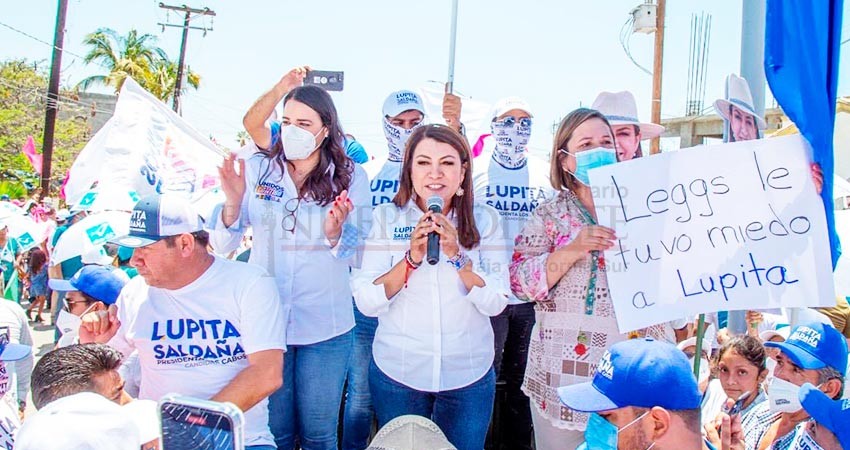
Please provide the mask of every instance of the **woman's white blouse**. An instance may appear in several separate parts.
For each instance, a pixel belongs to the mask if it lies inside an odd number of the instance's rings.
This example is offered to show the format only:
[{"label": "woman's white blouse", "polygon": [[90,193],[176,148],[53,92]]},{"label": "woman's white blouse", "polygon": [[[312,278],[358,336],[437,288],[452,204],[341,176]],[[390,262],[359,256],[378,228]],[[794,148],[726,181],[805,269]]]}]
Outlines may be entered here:
[{"label": "woman's white blouse", "polygon": [[[215,223],[211,234],[211,244],[216,252],[227,254],[237,248],[247,227],[253,228],[253,243],[249,262],[263,267],[275,278],[281,300],[290,310],[287,328],[287,345],[305,345],[319,342],[341,335],[353,328],[354,322],[349,279],[349,267],[359,265],[359,251],[371,218],[370,191],[367,177],[361,166],[356,164],[348,194],[356,209],[348,216],[339,244],[332,248],[324,235],[324,221],[331,204],[325,207],[303,200],[298,205],[296,188],[284,165],[283,173],[276,163],[258,153],[246,159],[246,188],[239,217],[229,228],[224,226],[221,217],[221,204],[213,211]],[[297,204],[294,232],[285,230],[282,221]]]},{"label": "woman's white blouse", "polygon": [[[481,204],[475,204],[474,213],[481,240],[479,247],[462,250],[471,258],[475,273],[485,281],[485,287],[467,291],[454,266],[447,262],[447,257],[441,251],[440,262],[433,266],[425,262],[417,269],[410,271],[407,285],[391,298],[387,299],[383,285],[375,285],[374,281],[402,260],[409,247],[410,234],[424,213],[412,202],[400,209],[391,203],[378,206],[374,210],[371,230],[365,246],[362,268],[353,275],[352,288],[357,306],[365,315],[378,317],[379,322],[373,345],[374,361],[381,371],[397,382],[420,391],[439,392],[467,386],[481,378],[492,367],[494,355],[494,337],[489,317],[498,315],[506,306],[510,290],[507,258],[498,213],[494,208]],[[456,225],[456,218],[448,217]]]}]

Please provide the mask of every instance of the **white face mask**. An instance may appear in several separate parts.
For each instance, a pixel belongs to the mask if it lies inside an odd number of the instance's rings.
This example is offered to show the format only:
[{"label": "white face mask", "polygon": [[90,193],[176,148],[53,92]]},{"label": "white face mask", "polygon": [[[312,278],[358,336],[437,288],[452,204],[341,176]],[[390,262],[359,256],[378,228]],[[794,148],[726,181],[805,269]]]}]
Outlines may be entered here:
[{"label": "white face mask", "polygon": [[798,394],[801,387],[789,382],[773,376],[768,387],[768,395],[769,408],[771,412],[778,413],[782,412],[787,413],[794,413],[802,409]]},{"label": "white face mask", "polygon": [[56,320],[56,326],[62,334],[58,343],[58,347],[64,347],[75,344],[74,343],[79,334],[79,329],[82,323],[81,317],[90,311],[95,305],[92,304],[79,316],[73,314],[63,309],[60,310]]},{"label": "white face mask", "polygon": [[406,129],[393,125],[388,118],[384,118],[384,133],[388,143],[388,160],[398,162],[402,161],[404,150],[406,143],[413,131],[421,125],[421,122],[410,129]]},{"label": "white face mask", "polygon": [[321,129],[315,136],[308,131],[294,125],[284,125],[281,130],[281,138],[285,156],[287,160],[303,160],[310,156],[319,146],[316,142],[317,136],[321,133]]},{"label": "white face mask", "polygon": [[522,125],[523,120],[517,121],[512,120],[507,123],[500,121],[491,122],[491,127],[492,135],[495,140],[495,144],[494,157],[498,163],[507,168],[516,168],[524,165],[527,157],[527,146],[531,132],[530,122],[526,127]]}]

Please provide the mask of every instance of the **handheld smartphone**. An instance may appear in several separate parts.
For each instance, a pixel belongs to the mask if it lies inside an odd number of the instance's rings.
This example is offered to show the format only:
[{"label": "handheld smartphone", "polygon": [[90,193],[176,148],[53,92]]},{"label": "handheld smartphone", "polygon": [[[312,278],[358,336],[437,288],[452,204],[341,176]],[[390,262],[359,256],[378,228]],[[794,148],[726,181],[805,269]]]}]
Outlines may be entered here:
[{"label": "handheld smartphone", "polygon": [[217,402],[170,394],[162,398],[159,403],[159,407],[162,441],[161,450],[244,450],[244,416],[241,410],[233,404]]},{"label": "handheld smartphone", "polygon": [[750,395],[749,391],[742,394],[735,402],[731,408],[729,409],[728,414],[730,417],[740,413],[746,401]]},{"label": "handheld smartphone", "polygon": [[326,71],[313,70],[308,71],[303,81],[305,85],[313,85],[321,87],[328,91],[342,91],[344,84],[344,71]]}]

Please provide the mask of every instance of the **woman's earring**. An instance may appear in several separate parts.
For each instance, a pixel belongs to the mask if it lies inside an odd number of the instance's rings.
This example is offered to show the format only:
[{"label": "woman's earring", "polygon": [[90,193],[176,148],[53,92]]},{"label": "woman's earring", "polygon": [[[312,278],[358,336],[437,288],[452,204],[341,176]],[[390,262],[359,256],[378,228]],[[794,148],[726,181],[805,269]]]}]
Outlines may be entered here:
[{"label": "woman's earring", "polygon": [[464,195],[464,191],[463,188],[458,188],[455,195],[459,197],[463,196]]}]

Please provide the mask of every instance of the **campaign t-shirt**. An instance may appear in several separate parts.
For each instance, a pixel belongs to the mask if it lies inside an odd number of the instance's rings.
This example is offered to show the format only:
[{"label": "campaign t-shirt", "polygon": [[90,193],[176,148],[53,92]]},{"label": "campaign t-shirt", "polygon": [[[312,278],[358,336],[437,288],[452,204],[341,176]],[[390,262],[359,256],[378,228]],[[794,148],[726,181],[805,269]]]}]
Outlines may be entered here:
[{"label": "campaign t-shirt", "polygon": [[398,191],[399,187],[399,179],[402,163],[399,161],[386,160],[372,160],[362,166],[367,174],[370,184],[372,202],[370,203],[373,207],[381,204],[388,203],[392,200]]},{"label": "campaign t-shirt", "polygon": [[[109,344],[128,356],[134,349],[138,351],[141,371],[140,399],[159,400],[164,394],[173,393],[207,399],[218,393],[248,366],[247,354],[273,349],[285,349],[287,311],[280,300],[274,280],[259,266],[234,262],[216,256],[214,262],[198,279],[183,288],[172,290],[149,287],[142,277],[136,277],[125,286],[117,301],[120,328]],[[268,402],[264,399],[245,413],[245,445],[275,445],[268,426]]]},{"label": "campaign t-shirt", "polygon": [[[480,157],[476,160],[474,167],[473,182],[475,200],[491,206],[499,212],[508,259],[512,256],[515,240],[536,207],[553,196],[554,192],[549,181],[549,165],[540,159],[529,156],[524,166],[513,169],[503,167],[488,154],[486,158]],[[512,295],[508,304],[518,304],[525,303]]]}]

